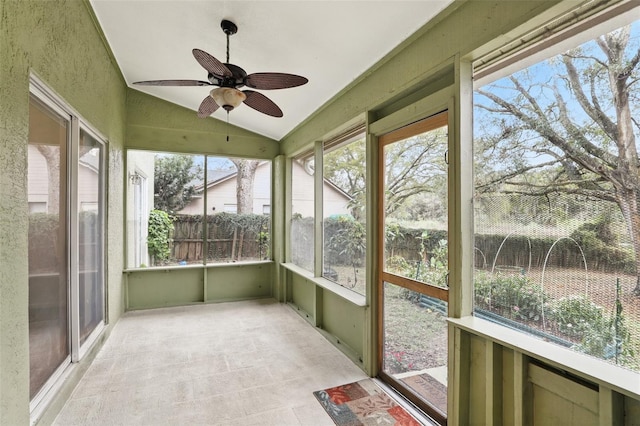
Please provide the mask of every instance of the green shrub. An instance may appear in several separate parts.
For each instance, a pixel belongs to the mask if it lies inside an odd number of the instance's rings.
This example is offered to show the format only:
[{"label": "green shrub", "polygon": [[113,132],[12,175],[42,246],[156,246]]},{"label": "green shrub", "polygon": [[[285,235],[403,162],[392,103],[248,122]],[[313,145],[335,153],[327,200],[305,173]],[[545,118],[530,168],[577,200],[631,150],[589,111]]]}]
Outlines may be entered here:
[{"label": "green shrub", "polygon": [[581,338],[595,324],[600,324],[603,320],[603,316],[602,307],[598,306],[590,300],[584,296],[570,296],[559,299],[551,304],[548,313],[548,318],[553,321],[560,332],[571,338]]},{"label": "green shrub", "polygon": [[526,275],[477,273],[475,280],[475,296],[476,307],[497,313],[507,318],[519,320],[536,322],[541,321],[542,317],[543,304],[547,301],[547,297],[540,286],[532,283]]},{"label": "green shrub", "polygon": [[[435,286],[443,288],[447,288],[447,283],[446,279],[448,271],[447,266],[447,243],[446,239],[439,239],[435,245],[434,243],[427,261],[417,260],[409,260],[399,255],[390,256],[386,260],[385,267],[389,272],[406,277]],[[429,239],[426,231],[422,233],[424,239]],[[425,254],[421,253],[421,259]]]},{"label": "green shrub", "polygon": [[173,220],[169,214],[161,210],[152,210],[149,217],[148,232],[148,236],[147,240],[149,253],[153,260],[153,264],[157,264],[168,260],[170,255],[170,250],[171,234],[174,228]]},{"label": "green shrub", "polygon": [[634,354],[630,344],[630,335],[620,308],[618,315],[606,316],[602,307],[598,306],[585,296],[569,296],[558,300],[552,304],[549,314],[549,318],[559,331],[577,343],[575,349],[595,357],[603,359],[614,359],[619,364],[626,364],[632,361]]},{"label": "green shrub", "polygon": [[38,273],[58,271],[62,260],[58,258],[62,251],[59,246],[60,218],[58,214],[36,213],[29,213],[28,246],[28,258],[36,261],[29,262],[29,273]]}]

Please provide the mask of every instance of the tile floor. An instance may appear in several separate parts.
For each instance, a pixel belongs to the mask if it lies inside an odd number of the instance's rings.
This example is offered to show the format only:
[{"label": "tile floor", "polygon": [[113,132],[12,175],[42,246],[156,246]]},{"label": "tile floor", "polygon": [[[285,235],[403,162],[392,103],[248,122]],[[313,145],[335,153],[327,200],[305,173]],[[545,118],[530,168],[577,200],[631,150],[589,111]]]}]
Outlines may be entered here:
[{"label": "tile floor", "polygon": [[352,382],[367,377],[364,373],[289,307],[271,299],[130,312],[125,314],[114,327],[112,334],[56,419],[55,425],[279,425],[334,425],[313,395],[313,391]]}]

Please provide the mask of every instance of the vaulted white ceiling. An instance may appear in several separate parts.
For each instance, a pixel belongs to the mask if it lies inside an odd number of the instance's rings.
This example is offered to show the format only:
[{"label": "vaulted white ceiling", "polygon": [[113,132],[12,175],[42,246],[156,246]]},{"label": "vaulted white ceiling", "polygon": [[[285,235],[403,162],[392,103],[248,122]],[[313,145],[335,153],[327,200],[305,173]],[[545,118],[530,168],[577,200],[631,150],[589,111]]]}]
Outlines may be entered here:
[{"label": "vaulted white ceiling", "polygon": [[[226,37],[219,24],[224,18],[238,25],[238,33],[230,37],[230,63],[240,66],[249,74],[256,72],[281,72],[301,75],[310,79],[307,85],[288,89],[260,91],[281,107],[284,118],[269,117],[243,104],[229,113],[229,122],[237,126],[279,140],[350,83],[449,4],[453,0],[317,1],[282,1],[260,0],[256,1],[134,0],[90,0],[96,15],[127,83],[130,87],[196,111],[212,87],[167,87],[133,86],[132,82],[144,80],[173,79],[207,80],[207,73],[192,56],[192,48],[199,48],[209,53],[222,62],[226,62]],[[209,119],[227,120],[226,112],[220,108]]]}]

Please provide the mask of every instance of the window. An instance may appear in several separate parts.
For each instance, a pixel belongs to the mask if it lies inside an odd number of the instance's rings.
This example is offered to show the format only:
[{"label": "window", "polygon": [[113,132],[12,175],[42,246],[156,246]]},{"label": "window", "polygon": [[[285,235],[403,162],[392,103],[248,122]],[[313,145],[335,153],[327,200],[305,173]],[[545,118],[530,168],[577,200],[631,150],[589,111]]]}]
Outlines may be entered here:
[{"label": "window", "polygon": [[128,193],[127,197],[128,247],[128,268],[152,266],[185,265],[202,262],[203,239],[202,228],[203,205],[201,199],[195,196],[202,189],[204,178],[204,156],[129,150],[127,156]]},{"label": "window", "polygon": [[638,145],[640,134],[635,118],[640,111],[639,82],[640,23],[633,22],[477,89],[474,97],[475,191],[475,315],[515,328],[621,366],[640,372],[640,269],[640,211],[636,202],[640,193]]},{"label": "window", "polygon": [[291,221],[290,239],[291,255],[291,262],[311,272],[314,272],[314,219],[315,215],[314,192],[313,157],[312,152],[308,152],[303,159],[293,159],[291,162],[291,210],[292,214]]},{"label": "window", "polygon": [[128,267],[183,265],[217,262],[231,262],[269,259],[270,254],[270,215],[264,214],[263,205],[271,205],[271,162],[262,160],[128,150],[127,158],[129,185],[127,208],[128,226]]},{"label": "window", "polygon": [[271,204],[271,162],[257,159],[244,159],[208,156],[207,161],[208,166],[207,181],[207,215],[208,249],[207,262],[232,262],[266,260],[270,258],[270,241],[271,219],[270,214],[265,214],[263,206]]},{"label": "window", "polygon": [[82,358],[101,330],[105,320],[104,298],[105,286],[104,256],[105,250],[105,142],[61,100],[52,95],[42,83],[32,77],[29,116],[28,177],[29,230],[29,326],[30,394],[32,409],[36,407],[53,387],[59,384],[61,374],[71,362]]},{"label": "window", "polygon": [[325,143],[323,159],[323,227],[324,238],[323,273],[324,277],[361,294],[365,294],[366,219],[365,214],[366,192],[366,145],[364,132],[354,135],[338,144]]}]

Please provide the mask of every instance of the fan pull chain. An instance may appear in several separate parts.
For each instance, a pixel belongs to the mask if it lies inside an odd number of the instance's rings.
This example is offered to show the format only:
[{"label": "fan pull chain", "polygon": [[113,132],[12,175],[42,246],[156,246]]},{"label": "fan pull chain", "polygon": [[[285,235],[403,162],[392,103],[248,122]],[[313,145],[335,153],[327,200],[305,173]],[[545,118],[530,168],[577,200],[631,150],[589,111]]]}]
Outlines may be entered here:
[{"label": "fan pull chain", "polygon": [[226,141],[229,142],[229,111],[227,111],[227,132]]}]

